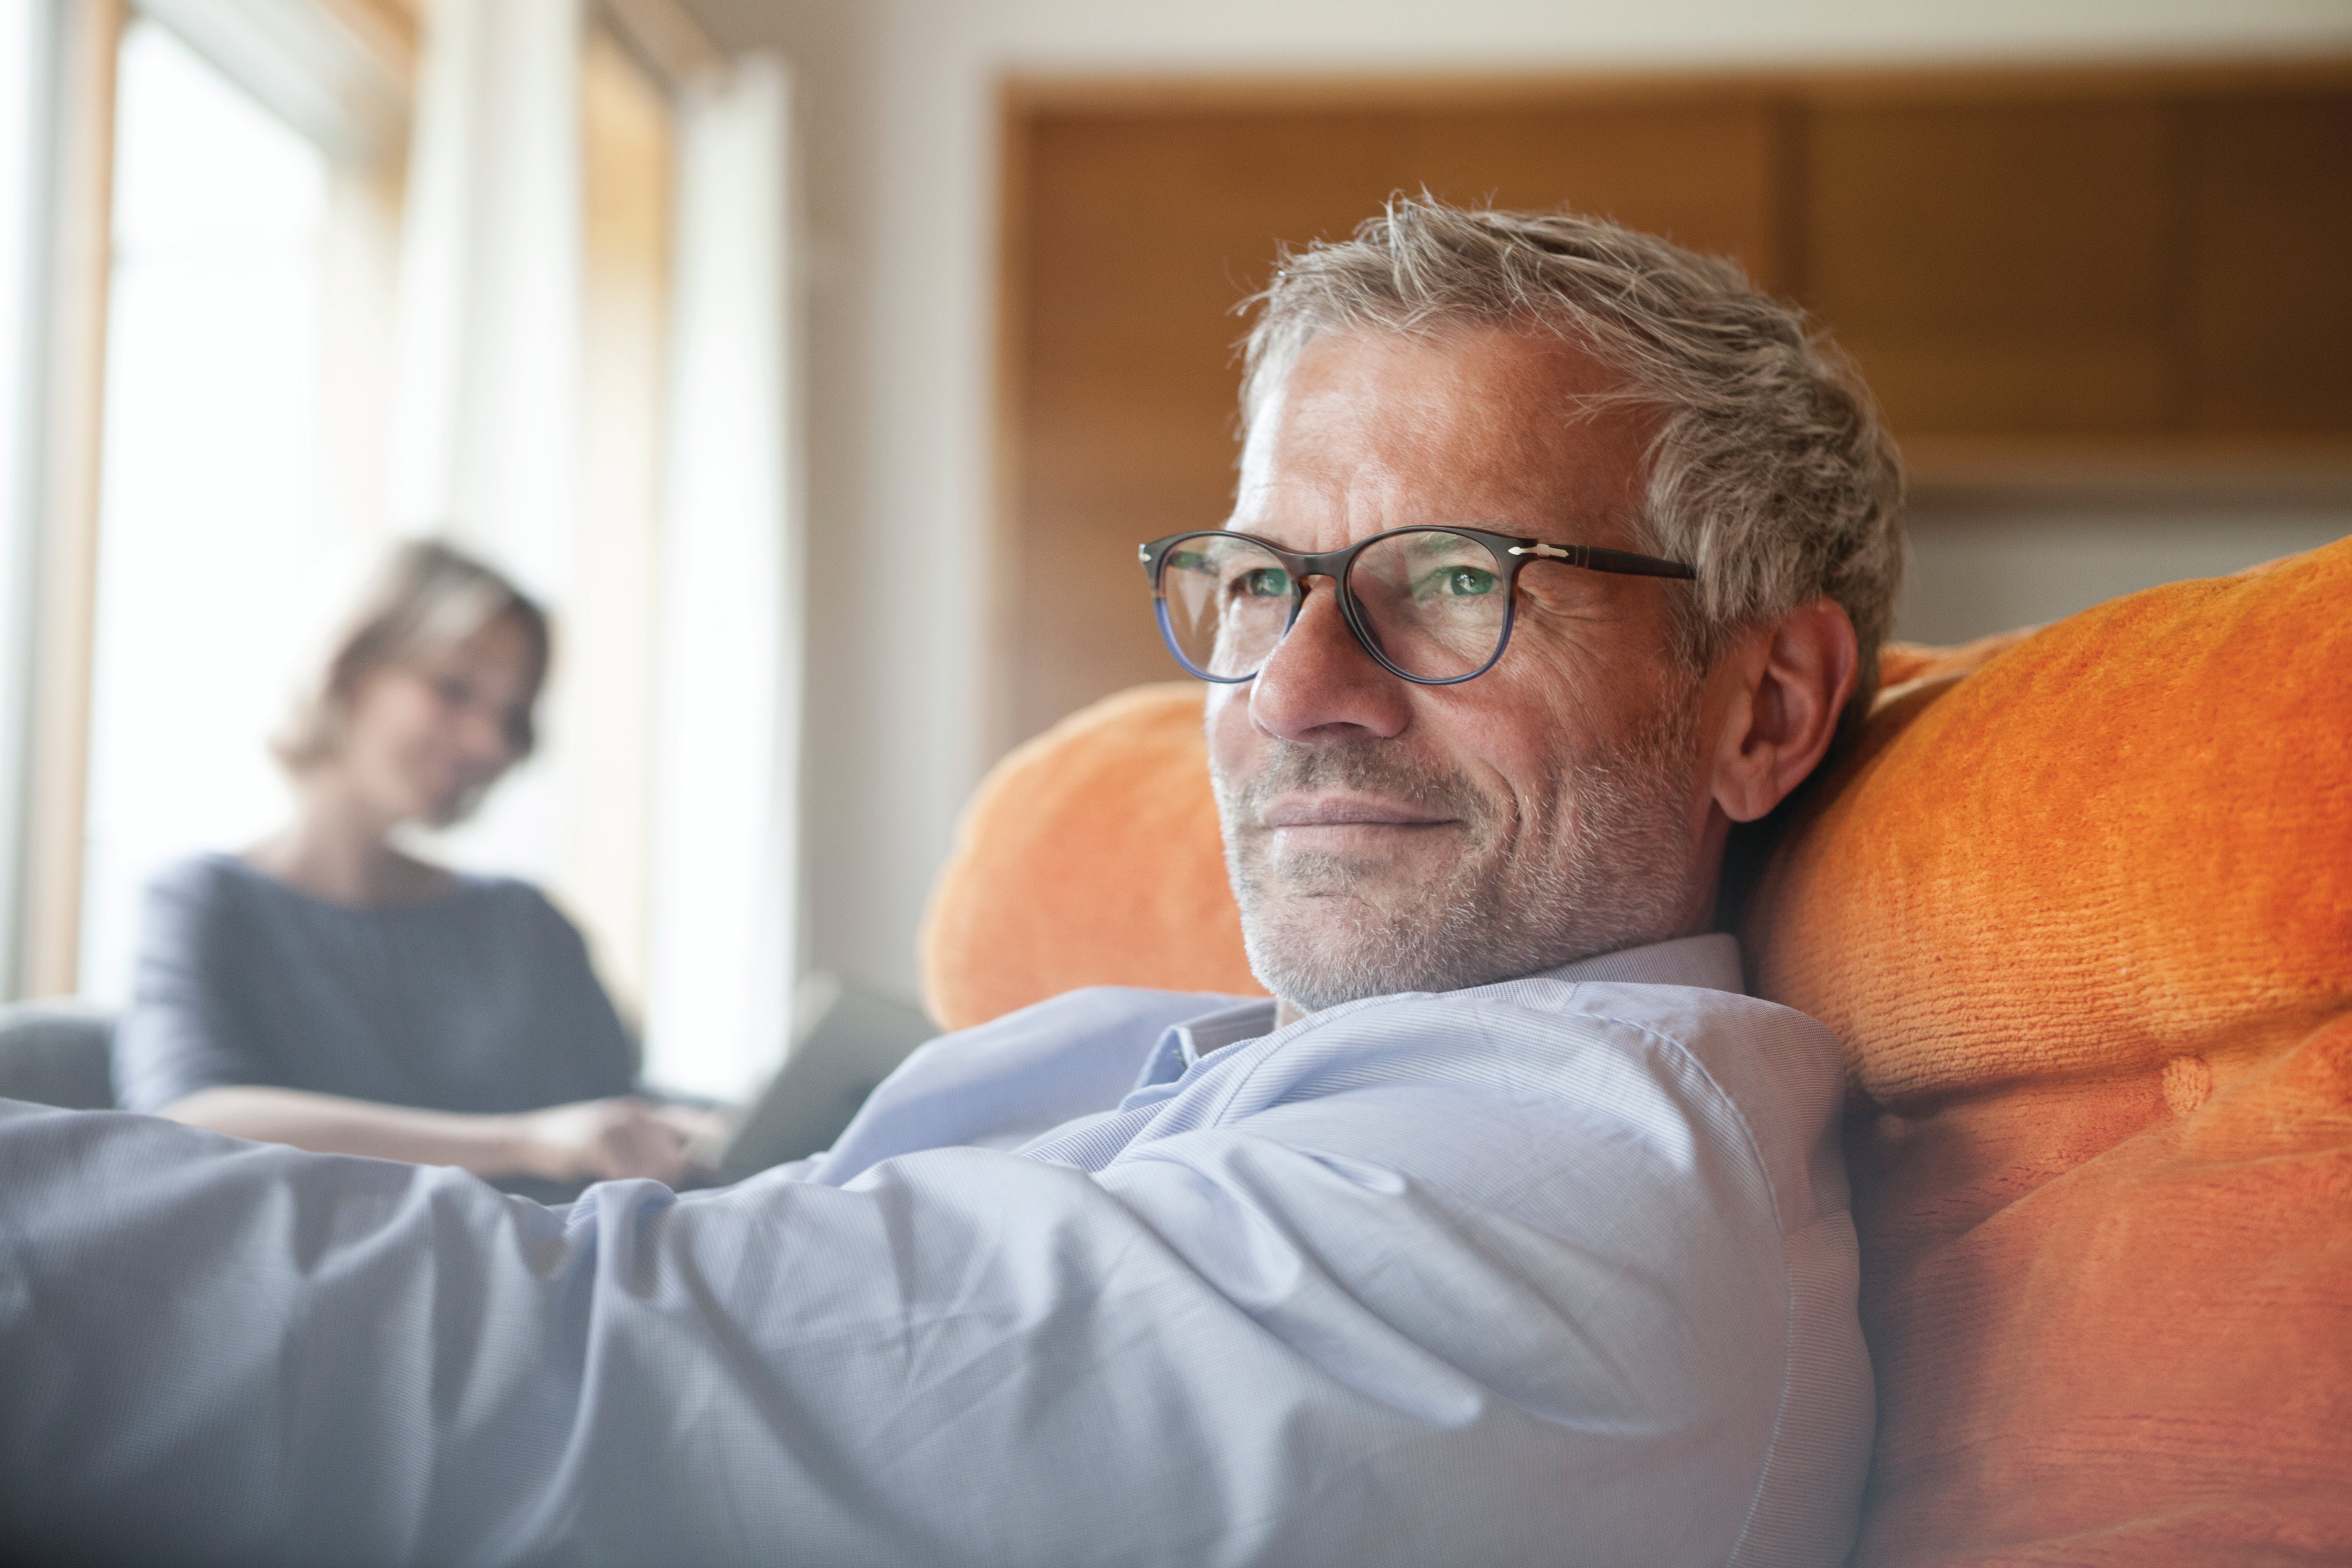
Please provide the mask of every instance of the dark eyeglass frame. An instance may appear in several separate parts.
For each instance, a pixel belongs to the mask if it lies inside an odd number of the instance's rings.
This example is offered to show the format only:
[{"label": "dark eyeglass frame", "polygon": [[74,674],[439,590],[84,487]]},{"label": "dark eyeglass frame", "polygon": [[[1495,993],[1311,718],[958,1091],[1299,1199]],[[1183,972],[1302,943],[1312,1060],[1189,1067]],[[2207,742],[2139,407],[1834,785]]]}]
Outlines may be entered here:
[{"label": "dark eyeglass frame", "polygon": [[[1588,571],[1693,581],[1699,575],[1692,565],[1662,558],[1585,544],[1561,544],[1464,525],[1423,524],[1383,531],[1335,552],[1293,552],[1255,535],[1230,530],[1195,530],[1162,537],[1139,546],[1139,560],[1153,590],[1155,613],[1166,646],[1181,668],[1202,679],[1234,685],[1256,679],[1259,669],[1239,676],[1215,676],[1198,669],[1185,658],[1171,624],[1162,578],[1166,555],[1175,544],[1197,538],[1220,537],[1246,541],[1279,560],[1292,579],[1291,606],[1282,635],[1285,638],[1304,607],[1308,577],[1322,576],[1330,579],[1346,626],[1363,650],[1385,670],[1402,679],[1419,685],[1445,686],[1471,680],[1491,669],[1507,647],[1516,618],[1516,584],[1522,567],[1540,559]],[[1504,570],[1504,619],[1494,651],[1485,663],[1465,674],[1442,678],[1417,676],[1399,668],[1380,648],[1347,582],[1355,558],[1370,546],[1402,533],[1444,532],[1480,542]]]}]

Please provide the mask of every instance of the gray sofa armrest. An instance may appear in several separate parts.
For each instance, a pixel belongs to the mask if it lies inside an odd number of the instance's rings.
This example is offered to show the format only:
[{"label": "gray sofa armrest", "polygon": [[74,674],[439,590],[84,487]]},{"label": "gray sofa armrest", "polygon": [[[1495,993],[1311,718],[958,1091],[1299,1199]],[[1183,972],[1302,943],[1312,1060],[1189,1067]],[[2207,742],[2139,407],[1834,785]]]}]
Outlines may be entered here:
[{"label": "gray sofa armrest", "polygon": [[110,1014],[70,1003],[32,1002],[0,1006],[0,1097],[79,1110],[110,1109],[114,1106],[110,1057],[114,1020]]}]

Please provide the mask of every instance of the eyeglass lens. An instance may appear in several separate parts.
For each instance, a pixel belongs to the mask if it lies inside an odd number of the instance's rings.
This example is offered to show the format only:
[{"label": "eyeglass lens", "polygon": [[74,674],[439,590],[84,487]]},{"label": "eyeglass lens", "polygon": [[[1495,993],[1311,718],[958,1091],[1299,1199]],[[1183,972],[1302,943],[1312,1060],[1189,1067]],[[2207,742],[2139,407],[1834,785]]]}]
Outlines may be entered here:
[{"label": "eyeglass lens", "polygon": [[[1363,637],[1391,667],[1415,679],[1443,681],[1470,675],[1492,661],[1507,631],[1508,602],[1504,568],[1482,542],[1460,534],[1433,529],[1404,531],[1378,540],[1354,556],[1345,586]],[[1247,679],[1261,668],[1288,627],[1298,587],[1279,558],[1254,542],[1229,534],[1205,533],[1178,541],[1162,555],[1160,584],[1164,620],[1172,650],[1194,673],[1225,681]]]}]

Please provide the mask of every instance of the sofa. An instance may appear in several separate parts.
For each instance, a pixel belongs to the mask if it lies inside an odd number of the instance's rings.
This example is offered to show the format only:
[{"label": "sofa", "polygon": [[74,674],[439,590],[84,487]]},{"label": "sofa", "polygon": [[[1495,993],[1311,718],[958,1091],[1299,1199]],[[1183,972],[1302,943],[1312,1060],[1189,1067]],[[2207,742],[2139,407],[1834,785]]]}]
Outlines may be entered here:
[{"label": "sofa", "polygon": [[78,1110],[113,1108],[114,1103],[110,1056],[114,1020],[107,1013],[72,1002],[34,1001],[0,1005],[0,1097]]},{"label": "sofa", "polygon": [[[1751,991],[1822,1018],[1844,1045],[1850,1089],[1845,1143],[1864,1267],[1861,1308],[1879,1391],[1873,1466],[1853,1562],[1862,1566],[2352,1563],[2352,539],[2232,577],[2178,583],[2119,599],[2050,626],[1950,649],[1889,647],[1869,717],[1800,794],[1735,842],[1719,923],[1741,934]],[[1082,984],[1252,992],[1205,778],[1197,684],[1137,688],[1080,712],[1004,759],[974,796],[920,936],[927,1003],[943,1026],[962,1027]]]}]

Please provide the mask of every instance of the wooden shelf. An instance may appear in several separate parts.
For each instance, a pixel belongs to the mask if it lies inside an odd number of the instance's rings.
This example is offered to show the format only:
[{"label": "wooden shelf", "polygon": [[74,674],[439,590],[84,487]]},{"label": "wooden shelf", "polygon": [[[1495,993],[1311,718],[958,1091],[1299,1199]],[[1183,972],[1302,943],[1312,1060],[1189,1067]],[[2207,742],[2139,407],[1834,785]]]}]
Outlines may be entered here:
[{"label": "wooden shelf", "polygon": [[2127,501],[2243,501],[2272,505],[2302,503],[2352,504],[2352,437],[2234,438],[2194,437],[2119,439],[1924,437],[1902,442],[1915,503],[1949,500],[2061,496]]}]

